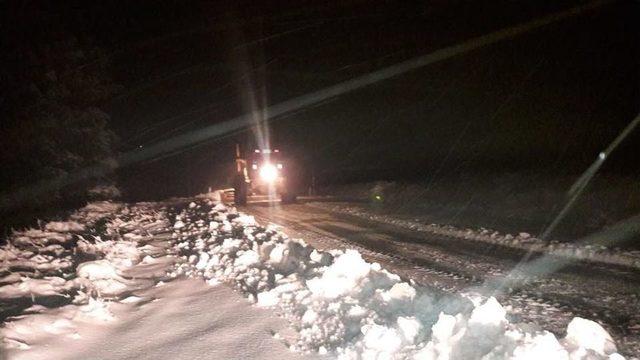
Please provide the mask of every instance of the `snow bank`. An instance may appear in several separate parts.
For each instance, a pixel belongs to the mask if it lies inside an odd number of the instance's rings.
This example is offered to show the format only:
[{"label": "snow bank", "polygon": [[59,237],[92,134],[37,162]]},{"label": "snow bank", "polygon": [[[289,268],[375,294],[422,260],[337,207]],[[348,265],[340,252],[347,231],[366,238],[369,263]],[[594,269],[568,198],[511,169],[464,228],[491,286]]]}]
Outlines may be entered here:
[{"label": "snow bank", "polygon": [[611,337],[598,324],[578,317],[570,323],[567,338],[559,340],[547,331],[532,331],[531,327],[507,322],[505,309],[493,298],[478,302],[471,312],[455,312],[456,305],[444,310],[430,294],[403,281],[400,277],[385,270],[377,263],[369,264],[354,250],[321,252],[298,240],[291,239],[274,229],[260,227],[252,217],[236,213],[233,209],[208,202],[191,205],[176,216],[174,227],[174,249],[184,259],[170,275],[176,277],[183,275],[206,278],[209,283],[227,282],[234,285],[258,306],[275,309],[290,321],[299,336],[289,345],[292,350],[326,352],[345,359],[392,359],[403,358],[426,359],[532,359],[544,356],[550,359],[603,359],[619,357]]},{"label": "snow bank", "polygon": [[[531,326],[509,323],[504,308],[493,298],[477,301],[468,312],[464,310],[471,301],[462,299],[445,304],[424,289],[417,288],[375,263],[367,263],[358,252],[354,250],[321,252],[300,240],[291,239],[274,228],[260,226],[254,218],[215,202],[209,197],[189,204],[169,222],[167,214],[155,204],[126,207],[108,202],[90,205],[71,217],[86,230],[66,223],[44,226],[44,230],[29,230],[13,234],[6,246],[0,248],[0,299],[26,302],[25,314],[8,320],[0,331],[7,354],[21,354],[28,359],[31,348],[54,335],[60,339],[78,340],[83,336],[79,330],[83,325],[107,324],[116,321],[114,307],[133,306],[141,299],[132,296],[122,303],[115,301],[131,291],[133,280],[125,279],[122,274],[136,264],[144,266],[155,263],[153,258],[143,256],[141,249],[146,247],[155,252],[159,251],[144,241],[156,231],[172,231],[170,252],[182,258],[169,275],[173,277],[186,276],[204,278],[210,286],[225,282],[232,285],[259,307],[274,310],[288,320],[295,332],[295,337],[284,336],[291,350],[306,352],[316,352],[346,359],[394,359],[403,358],[426,359],[539,359],[617,359],[616,347],[610,335],[599,324],[576,317],[569,325],[566,338],[559,339],[549,332],[531,330]],[[32,303],[38,296],[59,296],[67,301],[62,307],[50,310]],[[96,236],[93,224],[102,219],[106,221],[100,236]]]}]

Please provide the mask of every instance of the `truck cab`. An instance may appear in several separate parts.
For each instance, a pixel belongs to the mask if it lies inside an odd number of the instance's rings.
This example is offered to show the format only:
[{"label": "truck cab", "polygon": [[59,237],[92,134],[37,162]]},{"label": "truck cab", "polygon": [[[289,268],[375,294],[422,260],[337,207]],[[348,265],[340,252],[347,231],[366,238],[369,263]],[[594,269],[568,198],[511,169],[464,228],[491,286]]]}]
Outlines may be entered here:
[{"label": "truck cab", "polygon": [[284,157],[279,149],[254,149],[245,159],[237,158],[238,168],[238,179],[235,185],[236,203],[240,204],[244,204],[248,195],[259,195],[280,196],[282,203],[290,203],[295,202],[296,196],[292,187],[290,163]]}]

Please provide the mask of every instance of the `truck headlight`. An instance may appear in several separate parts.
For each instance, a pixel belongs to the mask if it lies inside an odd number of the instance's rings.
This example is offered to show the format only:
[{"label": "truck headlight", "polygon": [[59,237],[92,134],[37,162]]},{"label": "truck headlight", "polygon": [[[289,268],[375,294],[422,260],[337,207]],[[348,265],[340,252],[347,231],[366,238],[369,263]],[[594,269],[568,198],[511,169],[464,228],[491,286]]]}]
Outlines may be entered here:
[{"label": "truck headlight", "polygon": [[266,182],[272,182],[276,180],[278,175],[278,171],[277,171],[276,167],[271,164],[264,164],[260,169],[259,174],[262,180]]}]

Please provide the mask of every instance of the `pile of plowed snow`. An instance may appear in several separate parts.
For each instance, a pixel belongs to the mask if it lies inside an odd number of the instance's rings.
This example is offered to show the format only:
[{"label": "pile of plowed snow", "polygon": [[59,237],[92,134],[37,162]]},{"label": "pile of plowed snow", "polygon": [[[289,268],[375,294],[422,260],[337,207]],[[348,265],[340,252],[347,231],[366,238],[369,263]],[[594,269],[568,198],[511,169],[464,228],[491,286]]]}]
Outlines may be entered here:
[{"label": "pile of plowed snow", "polygon": [[530,325],[509,323],[505,309],[493,298],[454,301],[444,303],[422,289],[413,286],[375,263],[368,263],[354,250],[321,252],[299,240],[291,239],[273,227],[261,227],[252,217],[237,213],[235,209],[207,201],[191,204],[174,217],[174,248],[184,259],[170,275],[176,277],[183,275],[205,278],[211,284],[225,282],[234,285],[258,306],[273,308],[290,321],[299,336],[289,346],[294,351],[315,351],[349,359],[387,359],[404,358],[427,359],[619,359],[614,341],[602,327],[593,321],[576,317],[569,325],[565,339],[557,339],[553,334]]}]

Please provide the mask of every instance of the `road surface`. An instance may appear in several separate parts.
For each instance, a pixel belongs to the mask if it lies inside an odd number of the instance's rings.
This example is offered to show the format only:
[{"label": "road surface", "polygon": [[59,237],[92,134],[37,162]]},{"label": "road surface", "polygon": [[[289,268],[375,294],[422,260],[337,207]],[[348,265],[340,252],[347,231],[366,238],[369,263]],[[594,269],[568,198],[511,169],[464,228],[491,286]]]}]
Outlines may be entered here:
[{"label": "road surface", "polygon": [[561,261],[564,266],[559,270],[543,277],[534,278],[514,288],[496,292],[495,285],[515,267],[526,254],[523,250],[459,238],[414,231],[401,227],[334,212],[302,202],[297,204],[283,205],[258,197],[240,209],[252,215],[263,224],[273,223],[281,226],[283,231],[292,237],[301,238],[318,249],[357,248],[368,258],[432,291],[441,294],[443,299],[464,294],[471,296],[484,295],[495,295],[506,308],[513,320],[537,324],[561,336],[570,320],[575,316],[585,317],[599,322],[613,334],[621,352],[628,354],[640,354],[640,274],[637,270],[620,266],[556,259],[551,261]]}]

